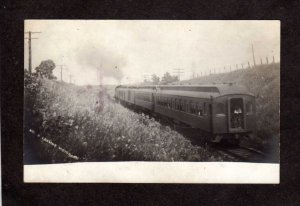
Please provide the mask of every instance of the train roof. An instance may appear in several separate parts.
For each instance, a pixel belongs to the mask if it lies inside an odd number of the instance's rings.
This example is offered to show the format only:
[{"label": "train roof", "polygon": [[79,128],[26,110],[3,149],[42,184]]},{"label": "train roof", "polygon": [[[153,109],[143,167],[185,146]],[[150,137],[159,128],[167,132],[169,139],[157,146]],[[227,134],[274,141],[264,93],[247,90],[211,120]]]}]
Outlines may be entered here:
[{"label": "train roof", "polygon": [[[158,85],[136,86],[129,86],[121,85],[117,87],[126,88],[149,90],[157,90],[158,93],[170,94],[188,96],[200,95],[201,96],[211,96],[215,97],[220,96],[235,94],[244,94],[253,96],[253,94],[249,93],[247,89],[243,86],[232,83],[228,83],[224,84],[220,84],[202,85]],[[198,92],[198,95],[194,94]]]}]

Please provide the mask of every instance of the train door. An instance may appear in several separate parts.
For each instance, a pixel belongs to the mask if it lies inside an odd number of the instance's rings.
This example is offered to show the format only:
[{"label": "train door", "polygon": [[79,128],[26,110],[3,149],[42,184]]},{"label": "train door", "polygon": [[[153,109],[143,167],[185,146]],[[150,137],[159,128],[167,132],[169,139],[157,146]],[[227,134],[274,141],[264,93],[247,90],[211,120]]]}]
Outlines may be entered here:
[{"label": "train door", "polygon": [[217,134],[227,133],[227,120],[226,103],[226,99],[221,97],[222,98],[218,98],[214,99],[212,116],[214,129],[214,133]]},{"label": "train door", "polygon": [[228,121],[229,131],[235,131],[239,130],[243,131],[245,127],[245,117],[244,113],[245,113],[244,105],[244,101],[242,97],[233,97],[228,99]]}]

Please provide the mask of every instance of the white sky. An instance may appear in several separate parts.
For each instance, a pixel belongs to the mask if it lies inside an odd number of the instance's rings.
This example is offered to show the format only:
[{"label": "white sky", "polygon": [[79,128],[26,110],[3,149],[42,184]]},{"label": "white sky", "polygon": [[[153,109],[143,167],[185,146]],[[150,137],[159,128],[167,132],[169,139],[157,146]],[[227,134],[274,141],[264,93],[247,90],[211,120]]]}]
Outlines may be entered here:
[{"label": "white sky", "polygon": [[[71,73],[77,84],[98,84],[97,69],[101,69],[104,84],[124,84],[142,81],[145,75],[156,74],[161,77],[166,72],[173,74],[176,68],[185,69],[181,79],[189,79],[193,72],[199,74],[208,73],[210,69],[219,71],[229,70],[229,65],[234,69],[237,64],[247,66],[248,61],[253,65],[251,47],[253,43],[256,61],[259,64],[262,57],[265,63],[267,55],[270,61],[274,55],[276,62],[280,61],[280,21],[195,21],[153,20],[149,21],[139,20],[25,20],[25,31],[40,31],[42,34],[32,34],[39,39],[32,40],[32,64],[33,70],[42,60],[52,59],[57,65],[64,64],[69,68],[63,72],[63,80],[68,81]],[[28,69],[28,43],[25,39],[24,54],[24,67]],[[54,75],[60,78],[60,69],[54,69]]]}]

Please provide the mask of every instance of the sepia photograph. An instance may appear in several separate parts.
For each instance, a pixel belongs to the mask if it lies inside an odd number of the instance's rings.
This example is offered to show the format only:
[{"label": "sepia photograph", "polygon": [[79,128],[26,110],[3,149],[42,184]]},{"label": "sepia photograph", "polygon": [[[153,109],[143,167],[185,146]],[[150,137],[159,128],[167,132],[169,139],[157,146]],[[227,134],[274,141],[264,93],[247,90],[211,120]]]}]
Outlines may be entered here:
[{"label": "sepia photograph", "polygon": [[280,21],[266,20],[221,20],[217,21],[199,20],[24,20],[24,112],[23,145],[24,182],[91,182],[146,183],[279,183],[280,143]]}]

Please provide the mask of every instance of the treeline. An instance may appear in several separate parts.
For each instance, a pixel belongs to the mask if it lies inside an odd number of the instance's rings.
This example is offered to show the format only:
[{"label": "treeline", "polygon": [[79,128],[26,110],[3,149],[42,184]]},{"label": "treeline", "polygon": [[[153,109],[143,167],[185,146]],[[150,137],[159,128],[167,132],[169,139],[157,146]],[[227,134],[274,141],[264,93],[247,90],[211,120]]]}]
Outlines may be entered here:
[{"label": "treeline", "polygon": [[149,80],[145,78],[143,84],[150,85],[164,85],[172,83],[177,82],[179,81],[178,76],[173,76],[168,72],[166,72],[161,78],[155,74],[152,74],[151,79],[152,80]]}]

